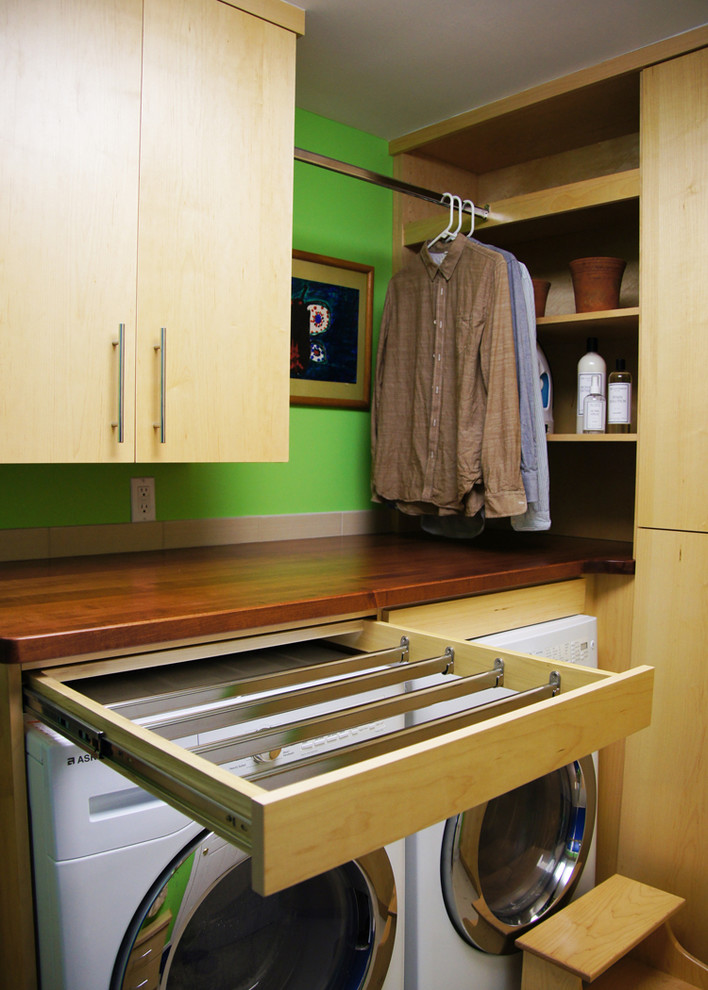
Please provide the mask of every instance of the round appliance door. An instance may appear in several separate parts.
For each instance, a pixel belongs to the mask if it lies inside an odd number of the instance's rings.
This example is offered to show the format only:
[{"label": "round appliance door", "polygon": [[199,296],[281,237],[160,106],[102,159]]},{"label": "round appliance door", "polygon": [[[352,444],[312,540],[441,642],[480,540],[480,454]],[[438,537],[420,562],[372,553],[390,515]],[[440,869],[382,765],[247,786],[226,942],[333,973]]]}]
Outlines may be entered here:
[{"label": "round appliance door", "polygon": [[460,936],[471,945],[488,953],[505,954],[514,951],[514,940],[568,900],[579,880],[589,851],[594,828],[596,801],[596,779],[593,757],[588,756],[448,820],[445,825],[441,858],[441,878],[444,901],[451,921]]},{"label": "round appliance door", "polygon": [[383,849],[268,897],[262,897],[251,890],[251,858],[212,833],[203,832],[169,865],[148,892],[124,938],[114,969],[110,990],[336,990],[377,990],[383,985],[393,950],[397,911],[394,874],[387,853]]}]

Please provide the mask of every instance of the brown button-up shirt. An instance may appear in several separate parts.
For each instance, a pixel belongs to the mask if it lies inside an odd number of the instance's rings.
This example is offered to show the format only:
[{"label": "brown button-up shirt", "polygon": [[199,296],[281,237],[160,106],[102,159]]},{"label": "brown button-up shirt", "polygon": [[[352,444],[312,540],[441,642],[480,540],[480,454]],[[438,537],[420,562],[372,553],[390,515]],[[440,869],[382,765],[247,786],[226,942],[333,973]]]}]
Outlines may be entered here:
[{"label": "brown button-up shirt", "polygon": [[507,265],[502,256],[458,234],[441,259],[424,247],[413,263],[395,275],[388,286],[379,341],[372,409],[372,492],[374,499],[395,503],[403,512],[474,515],[483,505],[488,518],[521,514],[526,510],[526,498],[521,476],[519,407]]}]

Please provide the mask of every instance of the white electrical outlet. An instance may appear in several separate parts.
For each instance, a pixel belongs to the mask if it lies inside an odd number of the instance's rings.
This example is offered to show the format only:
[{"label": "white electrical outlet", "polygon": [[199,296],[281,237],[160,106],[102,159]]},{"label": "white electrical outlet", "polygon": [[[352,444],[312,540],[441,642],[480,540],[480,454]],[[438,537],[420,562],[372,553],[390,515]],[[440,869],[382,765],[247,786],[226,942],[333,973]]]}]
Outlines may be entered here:
[{"label": "white electrical outlet", "polygon": [[155,479],[151,477],[143,477],[139,478],[131,478],[131,522],[155,521],[156,517],[155,498]]}]

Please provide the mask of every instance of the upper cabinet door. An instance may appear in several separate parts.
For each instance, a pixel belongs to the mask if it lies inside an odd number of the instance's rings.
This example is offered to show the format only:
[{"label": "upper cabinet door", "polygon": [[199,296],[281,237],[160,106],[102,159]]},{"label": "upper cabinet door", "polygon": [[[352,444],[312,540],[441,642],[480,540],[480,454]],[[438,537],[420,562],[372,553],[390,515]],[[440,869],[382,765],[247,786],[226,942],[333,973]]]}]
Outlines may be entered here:
[{"label": "upper cabinet door", "polygon": [[637,524],[642,527],[708,532],[708,431],[706,421],[706,369],[708,365],[708,282],[705,272],[708,237],[708,50],[704,49],[644,70],[642,81],[641,196],[641,339],[639,375],[641,430],[638,467]]},{"label": "upper cabinet door", "polygon": [[144,60],[138,270],[137,460],[204,461],[287,460],[288,453],[290,301],[295,33],[215,0],[145,0]]},{"label": "upper cabinet door", "polygon": [[141,0],[69,0],[51,4],[36,0],[5,0],[0,11],[3,52],[0,62],[0,132],[2,139],[0,166],[0,460],[7,462],[53,462],[133,460],[133,397],[140,101],[142,8]]}]

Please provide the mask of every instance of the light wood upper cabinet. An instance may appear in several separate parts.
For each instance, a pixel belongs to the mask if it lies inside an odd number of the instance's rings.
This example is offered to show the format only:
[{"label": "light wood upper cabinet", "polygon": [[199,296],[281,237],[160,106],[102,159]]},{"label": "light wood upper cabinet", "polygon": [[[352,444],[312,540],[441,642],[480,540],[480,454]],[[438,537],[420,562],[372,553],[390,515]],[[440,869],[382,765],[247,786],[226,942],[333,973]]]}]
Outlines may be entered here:
[{"label": "light wood upper cabinet", "polygon": [[[2,151],[0,155],[0,386],[0,459],[8,462],[111,460],[133,459],[133,442],[117,445],[117,432],[110,424],[118,419],[119,348],[113,346],[123,322],[127,339],[134,341],[138,206],[138,159],[140,132],[141,4],[135,0],[74,0],[64,3],[40,3],[35,0],[8,0],[0,13],[3,54],[0,65]],[[129,342],[125,352],[125,378],[134,377],[134,352]],[[132,437],[132,406],[125,411],[125,437]]]},{"label": "light wood upper cabinet", "polygon": [[[288,452],[289,287],[291,243],[295,27],[287,4],[250,2],[258,16],[218,0],[116,0],[100,4],[85,0],[39,5],[12,0],[2,14],[9,53],[2,65],[6,143],[0,164],[2,188],[13,191],[0,208],[0,227],[5,250],[0,307],[0,459],[6,461],[190,461],[285,460]],[[288,29],[276,22],[281,12]]]},{"label": "light wood upper cabinet", "polygon": [[708,479],[708,449],[706,368],[708,364],[708,283],[705,276],[708,233],[708,48],[645,70],[642,79],[642,181],[641,212],[642,300],[642,345],[640,365],[640,411],[642,426],[638,465],[637,525],[647,527],[708,532],[708,499],[704,496]]},{"label": "light wood upper cabinet", "polygon": [[[150,0],[145,6],[145,27],[138,281],[137,460],[287,460],[288,453],[290,301],[295,35],[273,24],[215,0]],[[164,376],[165,443],[153,424],[160,421],[161,327],[166,329]]]}]

